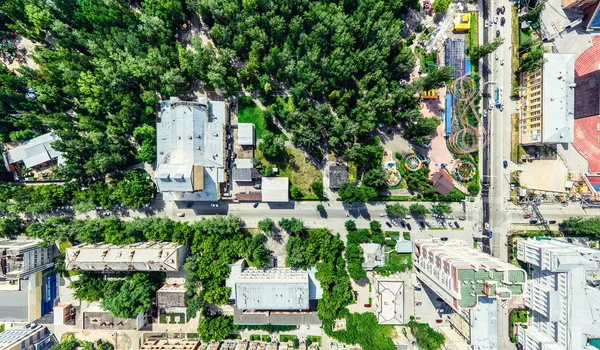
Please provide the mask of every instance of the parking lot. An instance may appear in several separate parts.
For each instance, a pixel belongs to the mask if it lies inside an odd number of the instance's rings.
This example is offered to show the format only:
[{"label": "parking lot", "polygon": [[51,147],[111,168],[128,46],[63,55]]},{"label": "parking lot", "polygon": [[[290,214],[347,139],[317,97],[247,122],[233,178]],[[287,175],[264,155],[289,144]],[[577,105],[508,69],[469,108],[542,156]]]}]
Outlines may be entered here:
[{"label": "parking lot", "polygon": [[417,321],[426,322],[433,328],[437,329],[441,326],[449,324],[447,315],[453,312],[453,310],[429,288],[418,281],[417,286],[413,288],[414,296],[414,315]]}]

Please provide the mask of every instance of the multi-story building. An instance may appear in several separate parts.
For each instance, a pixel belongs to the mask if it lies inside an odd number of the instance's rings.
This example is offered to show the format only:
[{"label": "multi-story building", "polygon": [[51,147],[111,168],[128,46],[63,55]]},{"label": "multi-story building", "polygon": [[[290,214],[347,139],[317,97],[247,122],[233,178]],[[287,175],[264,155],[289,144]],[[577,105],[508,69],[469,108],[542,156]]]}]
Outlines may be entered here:
[{"label": "multi-story building", "polygon": [[0,240],[0,321],[17,322],[31,322],[51,311],[56,297],[56,274],[43,274],[50,271],[54,265],[53,260],[57,253],[56,246],[44,247],[39,247],[40,240],[20,240]]},{"label": "multi-story building", "polygon": [[453,239],[444,242],[439,239],[424,239],[414,241],[413,258],[413,264],[416,269],[418,278],[438,295],[457,312],[475,307],[479,296],[485,296],[492,299],[498,299],[510,305],[520,305],[522,301],[523,290],[526,278],[525,271],[513,265],[500,260],[466,245],[465,241]]},{"label": "multi-story building", "polygon": [[519,125],[520,129],[520,144],[544,144],[571,143],[574,139],[574,98],[575,94],[574,65],[574,55],[568,54],[545,53],[544,58],[544,64],[540,69],[523,74],[522,81],[523,89],[521,93],[522,108]]},{"label": "multi-story building", "polygon": [[29,324],[24,327],[12,328],[0,333],[0,350],[48,350],[59,343],[56,338],[45,326],[37,325],[30,326]]},{"label": "multi-story building", "polygon": [[246,266],[245,260],[240,260],[234,264],[230,265],[231,269],[230,277],[226,280],[226,286],[231,288],[230,300],[234,301],[235,305],[234,320],[235,324],[277,324],[281,325],[310,324],[320,324],[316,310],[317,300],[321,298],[323,292],[318,281],[315,277],[316,269],[300,270],[288,268],[278,268],[258,269]]},{"label": "multi-story building", "polygon": [[184,201],[215,201],[220,199],[222,186],[226,181],[226,126],[229,121],[228,105],[221,101],[210,101],[206,98],[201,98],[196,101],[181,101],[176,98],[162,102],[160,118],[157,124],[157,168],[155,174],[155,179],[158,191],[163,194],[163,198],[167,200]]},{"label": "multi-story building", "polygon": [[115,245],[107,243],[83,244],[66,249],[65,265],[67,270],[100,271],[106,272],[127,271],[178,271],[183,265],[187,256],[187,246],[169,242],[141,242],[127,245]]},{"label": "multi-story building", "polygon": [[527,327],[518,327],[519,342],[527,349],[542,349],[557,350],[586,349],[588,345],[588,338],[600,338],[600,293],[599,282],[600,251],[586,247],[561,241],[544,238],[542,239],[523,239],[517,241],[517,259],[527,264],[531,275],[524,296],[525,305],[531,310],[532,316]]}]

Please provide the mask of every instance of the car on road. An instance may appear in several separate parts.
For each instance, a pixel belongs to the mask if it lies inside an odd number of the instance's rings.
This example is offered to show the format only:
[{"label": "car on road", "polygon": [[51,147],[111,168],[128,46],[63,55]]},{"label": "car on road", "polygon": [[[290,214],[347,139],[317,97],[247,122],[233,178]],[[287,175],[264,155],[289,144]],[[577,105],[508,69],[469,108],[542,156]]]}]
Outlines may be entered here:
[{"label": "car on road", "polygon": [[527,219],[531,218],[531,215],[530,214],[526,214],[522,216],[524,217],[523,218]]},{"label": "car on road", "polygon": [[437,318],[436,323],[441,323],[444,321],[442,319],[438,319]]},{"label": "car on road", "polygon": [[[259,202],[255,202],[257,203],[254,203],[253,208],[257,208],[259,206]],[[349,213],[345,213],[347,214],[348,217],[349,215]]]},{"label": "car on road", "polygon": [[547,223],[552,224],[556,224],[556,220],[551,220]]},{"label": "car on road", "polygon": [[210,205],[211,207],[216,208],[220,206],[218,204],[214,204],[214,203]]},{"label": "car on road", "polygon": [[498,16],[495,16],[494,19],[494,24],[497,24],[498,22]]},{"label": "car on road", "polygon": [[436,300],[438,302],[443,302],[445,301],[441,298],[437,297]]},{"label": "car on road", "polygon": [[503,111],[504,107],[504,105],[502,104],[500,104],[499,109],[501,111]]},{"label": "car on road", "polygon": [[364,307],[368,308],[371,307],[371,304],[367,304],[369,303],[365,304],[364,303]]},{"label": "car on road", "polygon": [[417,302],[416,301],[415,306],[421,306],[422,304],[422,302]]},{"label": "car on road", "polygon": [[507,160],[504,160],[503,163],[503,167],[506,168],[508,167],[508,163]]},{"label": "car on road", "polygon": [[504,26],[505,22],[506,22],[505,17],[502,17],[500,21],[501,26]]},{"label": "car on road", "polygon": [[491,239],[493,238],[493,232],[492,231],[488,231],[488,238]]},{"label": "car on road", "polygon": [[465,219],[466,221],[466,217],[464,216],[460,216],[459,219],[460,220],[464,221]]},{"label": "car on road", "polygon": [[487,20],[485,20],[484,27],[486,28],[490,26],[489,23],[489,21]]},{"label": "car on road", "polygon": [[496,38],[499,38],[500,36],[500,30],[497,30],[496,33]]},{"label": "car on road", "polygon": [[489,110],[492,110],[494,107],[494,103],[495,102],[491,101],[489,103]]},{"label": "car on road", "polygon": [[500,65],[503,66],[505,61],[504,60],[503,58],[500,62]]},{"label": "car on road", "polygon": [[483,112],[483,117],[486,118],[487,116],[487,110],[484,109]]},{"label": "car on road", "polygon": [[415,320],[418,321],[422,320],[421,319],[421,317],[419,316],[415,316]]},{"label": "car on road", "polygon": [[256,184],[252,187],[256,189],[261,189],[261,184]]},{"label": "car on road", "polygon": [[456,220],[454,223],[454,224],[457,229],[461,228],[460,227],[460,226]]},{"label": "car on road", "polygon": [[496,12],[497,15],[500,15],[501,13],[501,7],[497,7]]},{"label": "car on road", "polygon": [[499,59],[499,55],[497,52],[495,55],[495,60],[498,60]]},{"label": "car on road", "polygon": [[386,225],[390,228],[392,228],[392,224],[390,222],[386,221]]},{"label": "car on road", "polygon": [[421,228],[421,229],[425,229],[426,227],[424,222],[423,221],[419,221],[418,223]]},{"label": "car on road", "polygon": [[439,239],[443,242],[448,241],[448,238],[446,237],[442,237]]},{"label": "car on road", "polygon": [[177,216],[180,217],[184,217],[185,215],[185,213],[178,213]]},{"label": "car on road", "polygon": [[532,224],[537,224],[537,220],[530,220],[529,223]]},{"label": "car on road", "polygon": [[423,289],[420,287],[414,287],[414,290],[416,291],[420,291]]},{"label": "car on road", "polygon": [[406,227],[410,232],[412,230],[411,225],[408,223],[406,223]]},{"label": "car on road", "polygon": [[484,228],[487,232],[490,228],[489,223],[487,222],[485,223],[484,224]]}]

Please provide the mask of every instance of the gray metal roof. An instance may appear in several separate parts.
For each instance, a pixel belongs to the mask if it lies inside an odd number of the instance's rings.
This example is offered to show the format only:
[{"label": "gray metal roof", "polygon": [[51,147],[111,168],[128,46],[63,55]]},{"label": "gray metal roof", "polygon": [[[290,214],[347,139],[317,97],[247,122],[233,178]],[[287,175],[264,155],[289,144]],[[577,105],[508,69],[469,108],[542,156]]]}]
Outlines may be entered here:
[{"label": "gray metal roof", "polygon": [[163,192],[190,192],[190,183],[186,181],[176,184],[161,184],[159,178],[162,170],[164,174],[167,167],[162,165],[181,166],[201,165],[203,169],[204,183],[203,189],[197,194],[185,200],[200,200],[211,201],[218,200],[218,183],[224,182],[224,154],[225,126],[227,122],[227,107],[224,101],[210,101],[205,98],[201,98],[194,102],[186,102],[173,98],[161,103],[161,115],[160,120],[157,124],[157,170],[155,176],[159,190]]},{"label": "gray metal roof", "polygon": [[238,144],[244,146],[253,146],[255,143],[255,129],[253,124],[251,123],[239,123],[238,126]]},{"label": "gray metal roof", "polygon": [[543,66],[542,89],[543,100],[542,107],[542,143],[570,143],[574,141],[574,97],[575,93],[574,72],[574,55],[570,54],[563,54],[545,53],[544,58],[545,62]]},{"label": "gray metal roof", "polygon": [[383,250],[381,244],[371,243],[363,243],[359,245],[363,251],[364,256],[365,260],[362,265],[364,269],[368,271],[373,270],[374,267],[382,266],[385,264],[383,254]]},{"label": "gray metal roof", "polygon": [[155,179],[159,192],[189,192],[193,191],[193,179],[192,174],[193,168],[193,164],[160,164],[156,171]]},{"label": "gray metal roof", "polygon": [[52,143],[60,139],[57,135],[51,132],[24,142],[21,146],[13,148],[7,152],[9,164],[13,164],[22,161],[26,167],[32,167],[48,161],[57,157],[60,164],[62,161],[61,153],[52,148]]}]

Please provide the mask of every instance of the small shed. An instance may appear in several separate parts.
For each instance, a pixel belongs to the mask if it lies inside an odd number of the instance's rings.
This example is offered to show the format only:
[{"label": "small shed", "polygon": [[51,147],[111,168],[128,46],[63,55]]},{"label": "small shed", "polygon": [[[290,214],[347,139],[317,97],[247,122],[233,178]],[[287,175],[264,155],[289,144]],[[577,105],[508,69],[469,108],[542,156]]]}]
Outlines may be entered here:
[{"label": "small shed", "polygon": [[412,253],[413,246],[412,241],[408,240],[404,240],[401,236],[397,241],[395,247],[395,251],[398,253]]},{"label": "small shed", "polygon": [[251,123],[238,123],[238,144],[242,146],[255,146],[255,126]]},{"label": "small shed", "polygon": [[286,177],[262,177],[262,202],[289,202],[289,179]]}]

